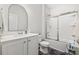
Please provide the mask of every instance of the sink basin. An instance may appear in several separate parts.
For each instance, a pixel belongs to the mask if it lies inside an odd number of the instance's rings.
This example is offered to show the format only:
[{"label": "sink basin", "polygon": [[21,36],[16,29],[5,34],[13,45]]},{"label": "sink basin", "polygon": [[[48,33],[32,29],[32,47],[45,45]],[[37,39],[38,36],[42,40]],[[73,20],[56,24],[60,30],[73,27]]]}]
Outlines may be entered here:
[{"label": "sink basin", "polygon": [[3,39],[9,38],[18,37],[25,36],[27,34],[11,34],[7,35],[0,35],[0,38]]},{"label": "sink basin", "polygon": [[[8,38],[21,38],[21,37],[27,37],[27,36],[31,36],[35,34],[29,33],[28,34],[2,34],[0,36],[1,39],[8,39]],[[36,35],[36,34],[35,35]]]},{"label": "sink basin", "polygon": [[0,35],[1,40],[2,39],[14,37],[14,35]]}]

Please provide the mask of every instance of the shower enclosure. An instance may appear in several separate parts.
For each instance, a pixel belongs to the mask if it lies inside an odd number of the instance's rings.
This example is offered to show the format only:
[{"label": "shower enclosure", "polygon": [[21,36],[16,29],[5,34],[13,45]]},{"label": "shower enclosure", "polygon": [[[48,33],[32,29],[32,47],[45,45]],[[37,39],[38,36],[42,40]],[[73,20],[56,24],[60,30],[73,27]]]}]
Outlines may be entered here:
[{"label": "shower enclosure", "polygon": [[74,31],[76,27],[76,23],[78,19],[77,20],[78,16],[78,11],[68,11],[70,12],[66,12],[59,14],[61,15],[51,16],[53,15],[48,15],[48,19],[46,21],[46,29],[47,27],[46,32],[47,32],[46,37],[49,39],[60,41],[67,42],[70,40],[74,40],[76,36],[75,33],[75,31]]}]

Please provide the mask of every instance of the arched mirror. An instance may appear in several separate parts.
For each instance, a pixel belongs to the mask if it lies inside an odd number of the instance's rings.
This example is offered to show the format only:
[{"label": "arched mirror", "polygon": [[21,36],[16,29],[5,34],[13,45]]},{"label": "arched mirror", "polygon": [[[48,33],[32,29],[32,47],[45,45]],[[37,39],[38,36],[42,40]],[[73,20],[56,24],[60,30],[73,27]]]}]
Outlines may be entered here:
[{"label": "arched mirror", "polygon": [[20,5],[16,4],[13,4],[9,6],[8,13],[9,14],[8,17],[8,30],[11,31],[26,31],[27,29],[28,24],[27,26],[28,20],[28,16],[26,11],[25,8]]}]

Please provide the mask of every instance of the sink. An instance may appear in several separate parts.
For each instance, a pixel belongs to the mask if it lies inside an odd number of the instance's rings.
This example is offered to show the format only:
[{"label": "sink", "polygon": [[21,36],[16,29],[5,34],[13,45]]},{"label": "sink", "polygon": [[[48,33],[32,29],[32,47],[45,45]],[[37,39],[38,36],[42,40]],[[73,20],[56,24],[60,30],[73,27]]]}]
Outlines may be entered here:
[{"label": "sink", "polygon": [[14,35],[0,35],[1,40],[2,39],[14,37]]},{"label": "sink", "polygon": [[35,35],[31,33],[27,33],[29,34],[1,34],[0,37],[2,39],[14,38],[19,38],[29,36]]}]

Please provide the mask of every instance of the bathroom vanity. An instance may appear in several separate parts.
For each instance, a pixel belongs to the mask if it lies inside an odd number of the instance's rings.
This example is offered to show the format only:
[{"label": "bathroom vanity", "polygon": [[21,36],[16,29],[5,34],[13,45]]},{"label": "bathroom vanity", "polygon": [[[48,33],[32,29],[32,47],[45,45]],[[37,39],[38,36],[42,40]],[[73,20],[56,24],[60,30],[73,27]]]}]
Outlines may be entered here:
[{"label": "bathroom vanity", "polygon": [[38,42],[39,37],[38,34],[29,33],[27,34],[19,34],[11,36],[2,37],[0,40],[0,54],[3,55],[38,55],[38,48],[39,40]]},{"label": "bathroom vanity", "polygon": [[[4,29],[5,25],[3,21],[2,14],[1,12],[3,9],[0,10],[0,55],[38,55],[38,46],[39,42],[38,38],[39,40],[38,34],[31,33],[27,33],[29,32],[28,25],[28,15],[26,10],[23,6],[16,4],[11,4],[8,8],[8,19],[7,23],[8,21],[7,25],[8,27],[7,31],[4,31],[5,27]],[[6,33],[4,32],[8,32],[8,34]],[[13,31],[14,34],[12,34]],[[16,33],[19,32],[18,34]],[[16,11],[17,10],[19,11]]]}]

